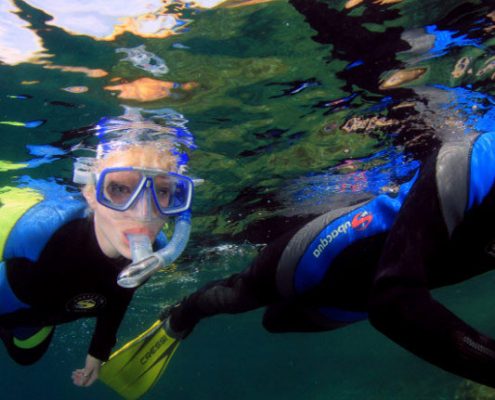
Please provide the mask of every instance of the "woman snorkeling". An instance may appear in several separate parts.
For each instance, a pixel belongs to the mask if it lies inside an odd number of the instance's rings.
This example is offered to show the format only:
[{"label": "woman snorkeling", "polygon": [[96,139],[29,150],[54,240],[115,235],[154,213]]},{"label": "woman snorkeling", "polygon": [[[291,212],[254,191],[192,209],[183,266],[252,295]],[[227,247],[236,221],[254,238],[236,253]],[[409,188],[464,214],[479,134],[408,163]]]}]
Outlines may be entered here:
[{"label": "woman snorkeling", "polygon": [[[72,373],[73,384],[80,386],[89,386],[97,379],[102,362],[107,360],[116,341],[116,334],[136,287],[143,283],[159,266],[179,256],[188,239],[190,219],[189,211],[193,187],[192,179],[179,174],[180,156],[169,141],[143,141],[136,143],[114,140],[99,146],[100,154],[92,163],[76,163],[75,181],[85,184],[82,191],[83,196],[74,196],[46,202],[38,193],[35,201],[16,220],[4,227],[6,232],[1,243],[3,260],[0,264],[0,335],[10,356],[19,364],[28,365],[38,361],[47,349],[53,334],[55,325],[83,318],[96,317],[96,323],[84,367]],[[176,217],[175,230],[172,239],[168,244],[162,229],[169,216]],[[142,257],[154,261],[153,265],[146,264],[144,270],[139,262]],[[134,256],[134,264],[127,268]]]}]

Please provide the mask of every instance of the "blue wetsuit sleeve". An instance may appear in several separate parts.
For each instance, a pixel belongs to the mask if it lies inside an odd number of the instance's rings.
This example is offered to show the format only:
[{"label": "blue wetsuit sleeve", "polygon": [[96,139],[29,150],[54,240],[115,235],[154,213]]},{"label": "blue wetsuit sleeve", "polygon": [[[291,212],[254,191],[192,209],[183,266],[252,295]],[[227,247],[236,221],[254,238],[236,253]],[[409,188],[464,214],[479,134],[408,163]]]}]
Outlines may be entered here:
[{"label": "blue wetsuit sleeve", "polygon": [[[446,370],[489,386],[495,386],[495,342],[490,338],[477,331],[460,319],[432,297],[429,288],[462,280],[463,278],[449,276],[452,272],[452,265],[442,265],[444,251],[448,249],[451,233],[442,213],[436,179],[436,159],[432,159],[423,166],[421,175],[411,191],[387,239],[371,290],[369,315],[371,323],[379,330],[393,340],[418,356]],[[464,265],[464,270],[474,268],[474,265]]]}]

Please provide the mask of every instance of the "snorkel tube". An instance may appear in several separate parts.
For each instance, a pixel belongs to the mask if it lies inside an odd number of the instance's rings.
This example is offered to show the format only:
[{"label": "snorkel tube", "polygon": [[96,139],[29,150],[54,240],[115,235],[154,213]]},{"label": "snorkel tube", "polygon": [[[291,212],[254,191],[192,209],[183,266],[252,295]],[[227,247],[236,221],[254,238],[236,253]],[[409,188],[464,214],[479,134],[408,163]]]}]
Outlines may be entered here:
[{"label": "snorkel tube", "polygon": [[144,235],[128,235],[129,238],[133,262],[118,275],[117,282],[119,286],[126,288],[134,288],[140,286],[148,279],[159,269],[167,266],[174,262],[183,252],[189,239],[191,227],[191,212],[188,210],[175,217],[175,225],[174,232],[170,241],[165,247],[153,253],[151,248],[151,244],[148,237]]}]

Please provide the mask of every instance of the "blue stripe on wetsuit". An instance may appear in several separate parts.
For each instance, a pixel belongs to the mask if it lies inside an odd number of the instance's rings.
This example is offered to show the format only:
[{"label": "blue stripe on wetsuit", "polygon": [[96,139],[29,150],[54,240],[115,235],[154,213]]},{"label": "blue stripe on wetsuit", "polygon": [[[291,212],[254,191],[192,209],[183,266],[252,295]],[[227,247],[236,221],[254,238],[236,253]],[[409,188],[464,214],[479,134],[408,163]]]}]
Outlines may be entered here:
[{"label": "blue stripe on wetsuit", "polygon": [[30,209],[17,221],[10,234],[6,242],[3,257],[4,260],[22,257],[34,262],[38,259],[42,251],[55,232],[63,225],[75,219],[84,217],[87,206],[80,196],[72,198],[64,198],[62,200],[45,200],[37,204]]},{"label": "blue stripe on wetsuit", "polygon": [[339,253],[355,241],[388,231],[393,223],[414,180],[401,186],[400,194],[394,198],[387,195],[380,195],[364,205],[341,217],[336,219],[323,229],[308,247],[297,266],[295,276],[295,288],[298,293],[303,293],[318,285]]},{"label": "blue stripe on wetsuit", "polygon": [[479,136],[474,143],[471,154],[470,175],[469,201],[468,205],[468,209],[480,205],[495,183],[495,132],[491,132]]},{"label": "blue stripe on wetsuit", "polygon": [[[86,204],[79,198],[69,199],[65,198],[63,202],[54,200],[43,201],[37,204],[23,214],[16,223],[6,241],[3,257],[6,260],[14,258],[26,258],[32,261],[36,261],[48,241],[52,236],[63,224],[74,219],[82,217],[86,208]],[[2,260],[0,263],[0,315],[12,312],[24,308],[29,308],[29,306],[18,299],[13,292],[8,281],[5,264]]]},{"label": "blue stripe on wetsuit", "polygon": [[[416,179],[416,177],[409,182],[402,185],[398,196],[392,197],[385,195],[380,195],[357,209],[334,220],[319,233],[308,247],[297,265],[294,280],[294,286],[297,293],[303,293],[317,286],[322,280],[335,259],[341,252],[351,244],[361,239],[389,231],[411,187]],[[326,317],[334,321],[351,322],[367,318],[367,313],[350,311],[332,307],[322,307],[317,310]]]}]

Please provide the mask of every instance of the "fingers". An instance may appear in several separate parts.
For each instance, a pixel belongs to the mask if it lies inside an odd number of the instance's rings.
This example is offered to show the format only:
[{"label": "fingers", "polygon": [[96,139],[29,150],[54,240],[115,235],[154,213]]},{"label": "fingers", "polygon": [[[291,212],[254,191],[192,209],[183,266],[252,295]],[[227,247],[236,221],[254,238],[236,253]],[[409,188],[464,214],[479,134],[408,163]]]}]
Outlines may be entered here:
[{"label": "fingers", "polygon": [[73,382],[76,386],[85,387],[92,385],[97,378],[97,374],[92,372],[88,372],[87,370],[83,369],[79,369],[72,372],[72,380]]},{"label": "fingers", "polygon": [[97,380],[98,376],[99,375],[95,372],[93,372],[86,377],[87,379],[84,385],[85,387],[90,386]]},{"label": "fingers", "polygon": [[91,385],[98,379],[99,373],[102,363],[102,361],[88,354],[86,358],[86,363],[84,368],[73,371],[72,375],[72,379],[73,383],[77,386],[83,387],[87,387]]},{"label": "fingers", "polygon": [[77,386],[83,386],[84,380],[84,370],[80,369],[72,372],[72,379],[73,383]]}]

